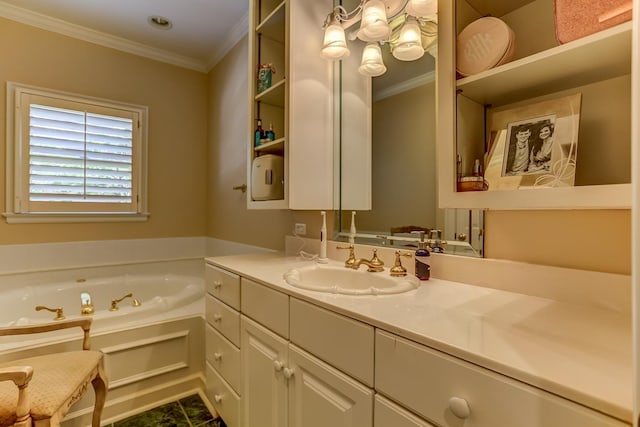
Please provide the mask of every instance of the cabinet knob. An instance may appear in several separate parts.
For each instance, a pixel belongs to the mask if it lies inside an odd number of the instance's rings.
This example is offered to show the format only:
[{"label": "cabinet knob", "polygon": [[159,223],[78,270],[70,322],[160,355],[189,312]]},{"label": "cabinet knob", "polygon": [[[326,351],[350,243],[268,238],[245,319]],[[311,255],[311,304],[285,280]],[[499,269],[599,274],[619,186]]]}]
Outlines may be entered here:
[{"label": "cabinet knob", "polygon": [[213,318],[214,322],[220,322],[222,319],[222,315],[217,313],[213,315]]},{"label": "cabinet knob", "polygon": [[218,352],[215,352],[213,355],[214,360],[216,361],[220,361],[222,358],[222,354]]},{"label": "cabinet knob", "polygon": [[287,379],[291,379],[294,375],[294,369],[292,368],[284,368],[283,373],[285,378]]},{"label": "cabinet knob", "polygon": [[221,403],[223,396],[219,394],[215,394],[214,397],[214,401],[217,403]]},{"label": "cabinet knob", "polygon": [[274,360],[273,364],[274,368],[275,371],[278,372],[282,370],[284,366],[283,362],[278,360]]},{"label": "cabinet knob", "polygon": [[467,419],[470,415],[470,408],[467,401],[465,399],[457,397],[451,397],[449,400],[449,408],[453,414],[457,417],[461,419]]},{"label": "cabinet knob", "polygon": [[220,289],[222,285],[222,282],[220,281],[214,281],[213,284],[214,289]]}]

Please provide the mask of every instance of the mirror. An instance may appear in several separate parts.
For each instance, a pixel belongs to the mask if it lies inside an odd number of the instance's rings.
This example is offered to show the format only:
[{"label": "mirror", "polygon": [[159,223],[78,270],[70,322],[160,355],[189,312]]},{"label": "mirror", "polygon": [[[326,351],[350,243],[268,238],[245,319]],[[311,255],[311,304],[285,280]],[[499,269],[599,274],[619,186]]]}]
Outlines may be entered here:
[{"label": "mirror", "polygon": [[[439,209],[437,199],[437,177],[435,149],[436,106],[435,95],[435,58],[428,54],[415,61],[399,61],[392,56],[386,43],[382,45],[382,55],[387,71],[380,76],[371,78],[369,103],[371,115],[371,128],[359,132],[371,135],[370,163],[371,201],[370,209],[362,209],[361,193],[353,191],[352,170],[361,167],[358,163],[366,160],[366,155],[348,153],[355,132],[351,128],[362,124],[361,120],[354,126],[353,95],[361,81],[369,79],[358,74],[363,42],[350,39],[346,30],[351,56],[343,60],[340,68],[341,80],[339,91],[341,122],[341,187],[340,212],[337,224],[337,239],[341,241],[390,246],[408,249],[416,249],[420,236],[420,228],[428,230],[425,239],[431,238],[430,247],[443,247],[445,253],[481,257],[483,253],[483,212],[455,209]],[[341,2],[347,11],[354,10],[360,2],[350,0]],[[356,234],[352,234],[352,218],[354,218]],[[430,237],[429,230],[440,230],[441,234],[434,232]],[[438,240],[444,240],[447,244],[440,244]]]}]

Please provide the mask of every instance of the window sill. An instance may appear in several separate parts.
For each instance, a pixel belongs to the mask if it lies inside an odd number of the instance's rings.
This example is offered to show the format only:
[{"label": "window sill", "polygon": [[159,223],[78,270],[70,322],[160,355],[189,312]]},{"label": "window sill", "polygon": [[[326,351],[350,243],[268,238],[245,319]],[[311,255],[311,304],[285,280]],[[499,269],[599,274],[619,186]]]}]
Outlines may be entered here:
[{"label": "window sill", "polygon": [[116,222],[142,222],[146,221],[150,215],[149,213],[26,213],[5,213],[1,215],[5,217],[7,223],[11,224],[30,223],[93,223]]}]

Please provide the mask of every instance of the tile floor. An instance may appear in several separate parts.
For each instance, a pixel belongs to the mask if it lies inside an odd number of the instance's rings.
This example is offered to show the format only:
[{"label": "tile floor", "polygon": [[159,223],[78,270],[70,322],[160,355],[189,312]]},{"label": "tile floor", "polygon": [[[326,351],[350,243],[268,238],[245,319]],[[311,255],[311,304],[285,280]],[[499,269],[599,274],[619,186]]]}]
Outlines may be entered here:
[{"label": "tile floor", "polygon": [[105,427],[226,427],[223,421],[219,418],[214,419],[199,395],[196,394],[161,406],[116,422]]}]

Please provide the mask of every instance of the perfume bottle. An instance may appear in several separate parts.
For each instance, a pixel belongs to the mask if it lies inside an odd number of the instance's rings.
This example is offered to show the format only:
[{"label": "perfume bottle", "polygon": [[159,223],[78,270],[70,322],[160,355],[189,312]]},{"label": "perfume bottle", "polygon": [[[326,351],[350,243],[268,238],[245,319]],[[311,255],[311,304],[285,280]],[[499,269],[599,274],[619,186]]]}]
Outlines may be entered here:
[{"label": "perfume bottle", "polygon": [[275,138],[275,133],[273,130],[273,126],[271,122],[269,125],[269,129],[270,130],[266,131],[266,137],[269,141],[273,141],[277,138]]},{"label": "perfume bottle", "polygon": [[257,127],[255,131],[255,136],[254,143],[256,147],[260,145],[263,138],[264,140],[265,136],[265,132],[262,127],[262,121],[258,117],[257,122]]}]

